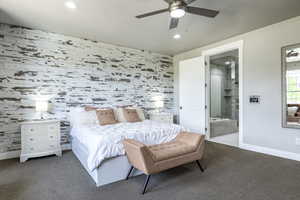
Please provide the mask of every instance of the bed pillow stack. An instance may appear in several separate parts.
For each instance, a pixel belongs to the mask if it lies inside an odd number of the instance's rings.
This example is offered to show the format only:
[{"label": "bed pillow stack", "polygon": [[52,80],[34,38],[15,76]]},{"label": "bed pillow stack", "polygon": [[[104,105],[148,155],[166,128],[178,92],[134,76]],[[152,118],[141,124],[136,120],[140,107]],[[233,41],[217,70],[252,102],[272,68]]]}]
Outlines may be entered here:
[{"label": "bed pillow stack", "polygon": [[69,118],[72,126],[73,125],[94,125],[98,124],[102,126],[105,125],[115,124],[119,122],[129,122],[131,123],[144,121],[145,120],[145,116],[143,110],[139,108],[135,107],[128,106],[124,107],[120,107],[116,109],[110,108],[99,108],[91,106],[85,106],[84,108],[80,107],[81,108],[75,108],[70,111]]}]

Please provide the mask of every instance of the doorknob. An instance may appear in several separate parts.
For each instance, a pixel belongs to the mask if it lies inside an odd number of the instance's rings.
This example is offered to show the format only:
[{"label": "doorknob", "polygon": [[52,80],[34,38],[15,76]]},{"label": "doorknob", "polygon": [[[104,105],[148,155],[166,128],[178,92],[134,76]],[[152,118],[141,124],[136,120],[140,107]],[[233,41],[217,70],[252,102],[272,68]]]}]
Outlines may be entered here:
[{"label": "doorknob", "polygon": [[182,106],[180,106],[180,110],[182,110]]}]

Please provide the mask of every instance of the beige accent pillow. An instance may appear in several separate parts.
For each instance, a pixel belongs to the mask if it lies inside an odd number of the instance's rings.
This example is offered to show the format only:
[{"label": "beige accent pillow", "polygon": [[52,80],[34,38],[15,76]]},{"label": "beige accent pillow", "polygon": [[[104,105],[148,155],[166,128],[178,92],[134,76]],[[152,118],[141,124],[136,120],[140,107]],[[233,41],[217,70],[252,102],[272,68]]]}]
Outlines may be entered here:
[{"label": "beige accent pillow", "polygon": [[144,121],[145,119],[144,111],[140,108],[134,108],[134,107],[131,109],[136,109],[138,115],[141,120]]},{"label": "beige accent pillow", "polygon": [[[120,107],[115,110],[117,120],[120,122],[127,122],[127,121],[124,116],[124,107]],[[126,107],[126,109],[134,109],[136,110],[139,117],[141,121],[144,121],[145,119],[144,111],[140,108],[134,107]]]},{"label": "beige accent pillow", "polygon": [[105,125],[114,124],[118,123],[118,122],[115,117],[113,109],[99,109],[97,110],[96,111],[96,112],[99,124],[101,125]]},{"label": "beige accent pillow", "polygon": [[139,117],[136,109],[124,108],[123,107],[123,112],[124,118],[125,118],[127,122],[140,122],[142,121]]}]

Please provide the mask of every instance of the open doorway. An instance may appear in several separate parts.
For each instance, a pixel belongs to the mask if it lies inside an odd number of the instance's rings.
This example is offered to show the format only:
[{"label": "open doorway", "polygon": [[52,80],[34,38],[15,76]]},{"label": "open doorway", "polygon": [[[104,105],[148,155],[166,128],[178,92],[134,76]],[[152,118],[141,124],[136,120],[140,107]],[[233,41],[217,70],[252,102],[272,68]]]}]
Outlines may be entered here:
[{"label": "open doorway", "polygon": [[206,81],[207,85],[206,90],[206,102],[207,108],[206,113],[207,139],[211,141],[237,147],[241,144],[241,108],[241,99],[242,95],[241,84],[241,58],[242,43],[240,46],[236,44],[233,44],[209,50],[205,52],[206,70]]},{"label": "open doorway", "polygon": [[227,143],[236,146],[238,145],[239,119],[239,89],[238,54],[238,49],[230,51],[215,55],[210,57],[209,61],[210,63],[210,110],[210,139],[216,141]]}]

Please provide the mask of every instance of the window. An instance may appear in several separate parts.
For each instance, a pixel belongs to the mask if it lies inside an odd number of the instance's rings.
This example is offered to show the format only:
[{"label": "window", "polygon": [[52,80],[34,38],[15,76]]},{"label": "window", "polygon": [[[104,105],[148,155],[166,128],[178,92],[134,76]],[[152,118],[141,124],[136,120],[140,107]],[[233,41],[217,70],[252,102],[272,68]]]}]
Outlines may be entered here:
[{"label": "window", "polygon": [[287,72],[287,103],[290,104],[300,104],[300,70],[292,70]]}]

